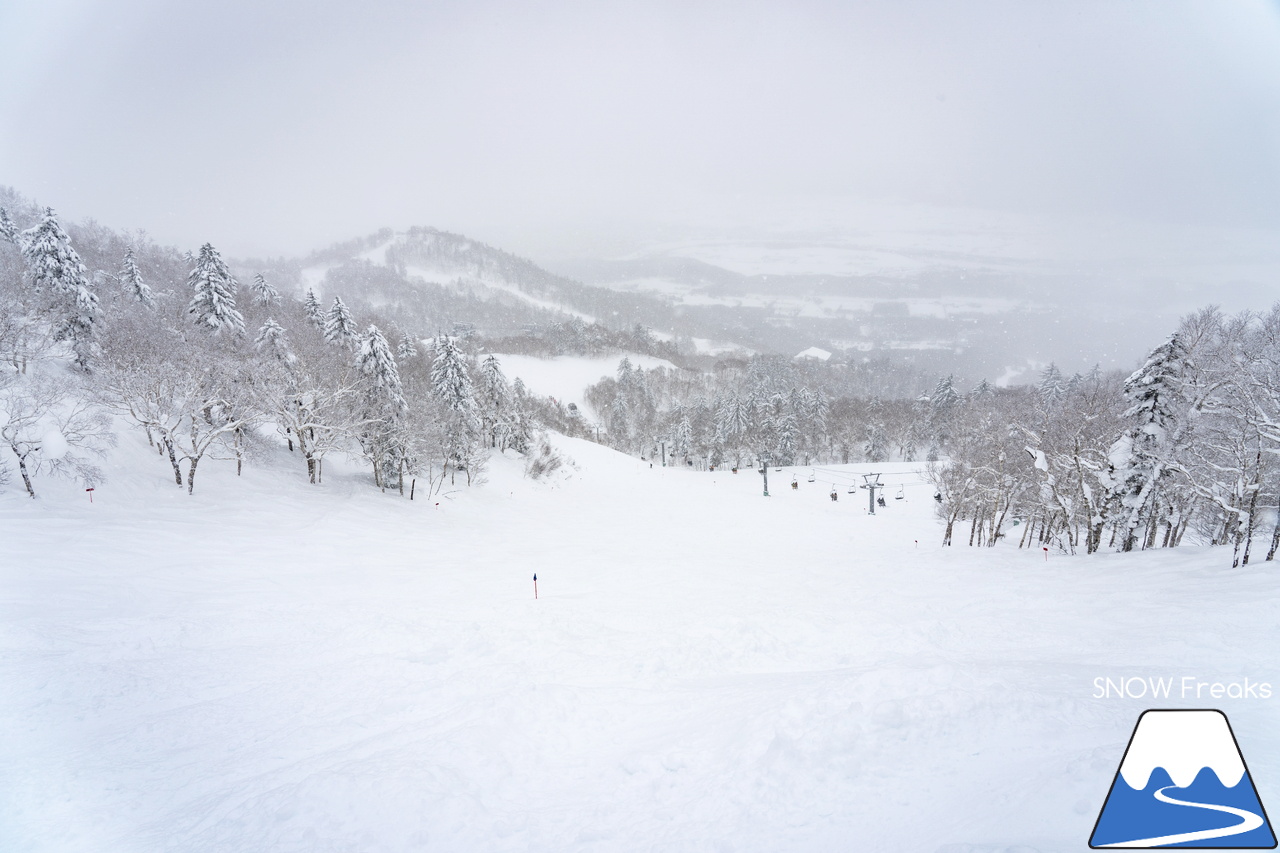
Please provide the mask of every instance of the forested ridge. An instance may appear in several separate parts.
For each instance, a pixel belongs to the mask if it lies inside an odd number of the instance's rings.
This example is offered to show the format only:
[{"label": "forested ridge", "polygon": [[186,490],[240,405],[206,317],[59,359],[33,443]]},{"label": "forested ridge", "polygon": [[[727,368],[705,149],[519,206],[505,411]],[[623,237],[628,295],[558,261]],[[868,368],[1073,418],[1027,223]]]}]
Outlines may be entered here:
[{"label": "forested ridge", "polygon": [[[298,475],[321,484],[326,457],[338,452],[364,460],[373,487],[399,490],[420,478],[428,489],[474,479],[491,449],[541,454],[538,432],[550,428],[697,468],[919,461],[934,484],[945,544],[993,545],[1003,539],[1072,552],[1173,547],[1188,541],[1232,546],[1234,564],[1248,563],[1259,538],[1273,560],[1279,543],[1277,457],[1280,452],[1280,307],[1228,316],[1211,307],[1185,318],[1132,375],[1098,370],[1065,376],[1051,363],[1034,386],[997,387],[983,379],[963,389],[953,375],[929,380],[908,364],[884,360],[816,362],[765,354],[719,359],[710,371],[681,367],[677,350],[642,326],[617,328],[549,312],[542,323],[459,324],[451,318],[406,310],[404,304],[369,291],[348,261],[328,270],[323,301],[288,268],[236,273],[210,243],[188,253],[92,223],[64,227],[54,212],[7,192],[0,216],[0,439],[6,449],[0,480],[36,496],[41,476],[66,476],[91,486],[102,477],[95,462],[127,427],[141,431],[155,451],[157,470],[191,493],[203,459],[230,459],[239,471],[272,441],[296,455]],[[618,373],[586,391],[587,412],[574,411],[507,378],[495,351],[540,356],[620,354]],[[440,261],[440,253],[492,260],[478,275],[529,277],[528,262],[495,250],[467,255],[455,235],[418,228],[387,249],[390,272]],[[643,370],[621,354],[668,356],[677,367]],[[540,296],[565,296],[564,280],[547,275]],[[331,251],[335,260],[372,245],[376,236]]]}]

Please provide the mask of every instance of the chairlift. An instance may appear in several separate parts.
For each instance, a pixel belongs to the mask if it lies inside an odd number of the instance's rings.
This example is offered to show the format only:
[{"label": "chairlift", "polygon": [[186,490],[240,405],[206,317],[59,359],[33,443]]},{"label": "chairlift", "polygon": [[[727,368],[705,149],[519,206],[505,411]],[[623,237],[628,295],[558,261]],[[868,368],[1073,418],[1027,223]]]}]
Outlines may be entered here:
[{"label": "chairlift", "polygon": [[816,481],[816,473],[811,470],[811,473],[808,478],[808,483],[812,483]]},{"label": "chairlift", "polygon": [[895,500],[904,500],[905,494],[904,484],[900,484],[899,490],[895,496]]},{"label": "chairlift", "polygon": [[848,488],[848,494],[855,494],[857,488],[854,484],[850,484]]}]

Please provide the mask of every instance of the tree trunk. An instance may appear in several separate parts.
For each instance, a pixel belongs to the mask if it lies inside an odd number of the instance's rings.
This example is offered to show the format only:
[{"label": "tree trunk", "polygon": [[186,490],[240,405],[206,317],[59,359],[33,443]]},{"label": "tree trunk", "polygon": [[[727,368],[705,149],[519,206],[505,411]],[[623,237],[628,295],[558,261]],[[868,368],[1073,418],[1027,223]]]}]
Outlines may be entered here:
[{"label": "tree trunk", "polygon": [[181,468],[176,456],[175,449],[171,440],[168,436],[164,436],[163,442],[167,451],[170,463],[174,473],[176,484],[181,487],[183,485]]},{"label": "tree trunk", "polygon": [[15,447],[14,452],[18,460],[18,464],[25,487],[30,497],[34,499],[36,497],[28,470],[25,464],[25,455],[19,454]]},{"label": "tree trunk", "polygon": [[1157,514],[1154,511],[1154,503],[1153,505],[1153,512],[1151,517],[1148,522],[1147,530],[1143,542],[1143,550],[1153,548],[1156,534],[1158,529],[1159,522]]},{"label": "tree trunk", "polygon": [[1095,553],[1099,551],[1101,547],[1101,541],[1105,528],[1105,521],[1098,521],[1092,528],[1092,541],[1090,553]]},{"label": "tree trunk", "polygon": [[1277,508],[1277,518],[1272,537],[1270,547],[1266,556],[1265,560],[1270,561],[1274,560],[1277,551],[1280,546],[1280,505]]},{"label": "tree trunk", "polygon": [[1256,453],[1254,481],[1250,487],[1249,515],[1245,535],[1245,543],[1242,564],[1247,566],[1250,559],[1251,547],[1256,521],[1258,497],[1261,491],[1262,453],[1260,445]]},{"label": "tree trunk", "polygon": [[235,437],[234,442],[237,466],[237,477],[241,476],[243,455],[242,444],[242,430],[237,428],[234,433]]},{"label": "tree trunk", "polygon": [[192,457],[189,462],[189,466],[187,482],[188,490],[189,495],[193,494],[194,483],[194,479],[199,459],[198,457]]},{"label": "tree trunk", "polygon": [[1253,534],[1255,523],[1255,518],[1252,512],[1248,520],[1244,534],[1244,547],[1241,562],[1242,565],[1248,565],[1250,559]]},{"label": "tree trunk", "polygon": [[1238,568],[1240,565],[1240,553],[1243,540],[1243,525],[1238,518],[1235,525],[1236,530],[1233,539],[1233,553],[1232,568]]}]

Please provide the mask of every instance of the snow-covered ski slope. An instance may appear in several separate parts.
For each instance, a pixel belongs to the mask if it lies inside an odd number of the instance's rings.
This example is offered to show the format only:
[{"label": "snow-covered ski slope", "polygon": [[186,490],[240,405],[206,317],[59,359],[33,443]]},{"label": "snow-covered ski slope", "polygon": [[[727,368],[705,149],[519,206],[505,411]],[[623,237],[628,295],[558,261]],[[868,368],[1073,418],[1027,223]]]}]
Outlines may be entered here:
[{"label": "snow-covered ski slope", "polygon": [[[515,458],[493,459],[486,486],[413,501],[371,489],[366,473],[327,463],[324,486],[307,486],[299,462],[281,451],[248,467],[238,480],[230,462],[203,465],[192,497],[165,480],[167,465],[130,434],[108,464],[110,479],[94,495],[46,479],[37,502],[10,486],[0,497],[0,850],[68,853],[156,851],[683,851],[1076,851],[1084,848],[1137,716],[1152,700],[1093,699],[1094,677],[1173,675],[1278,681],[1275,564],[1228,570],[1221,552],[1198,550],[1073,558],[1010,547],[942,549],[930,491],[908,465],[882,465],[888,506],[873,518],[845,484],[864,468],[770,471],[771,498],[761,497],[759,474],[661,469],[583,441],[556,440],[578,466],[551,485],[528,482]],[[1223,700],[1265,804],[1280,801],[1279,700]],[[1155,706],[1206,707],[1174,699]]]}]

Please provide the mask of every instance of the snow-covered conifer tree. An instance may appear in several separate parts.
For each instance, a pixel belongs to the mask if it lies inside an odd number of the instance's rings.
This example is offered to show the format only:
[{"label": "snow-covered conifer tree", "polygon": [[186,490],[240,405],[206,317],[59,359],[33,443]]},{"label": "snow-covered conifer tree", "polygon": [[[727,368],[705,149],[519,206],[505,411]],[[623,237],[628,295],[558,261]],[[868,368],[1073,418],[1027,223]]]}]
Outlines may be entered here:
[{"label": "snow-covered conifer tree", "polygon": [[0,207],[0,238],[14,244],[18,244],[18,232],[15,224],[4,207]]},{"label": "snow-covered conifer tree", "polygon": [[614,399],[610,407],[607,420],[607,428],[612,439],[615,447],[631,448],[633,428],[630,409],[625,397],[620,392]]},{"label": "snow-covered conifer tree", "polygon": [[438,334],[435,340],[435,357],[431,372],[434,396],[441,405],[448,410],[464,414],[469,418],[473,418],[476,406],[474,396],[473,386],[467,369],[465,357],[455,338]]},{"label": "snow-covered conifer tree", "polygon": [[306,296],[304,300],[304,312],[309,322],[318,329],[323,331],[325,327],[325,313],[312,289],[308,288]]},{"label": "snow-covered conifer tree", "polygon": [[47,207],[40,223],[24,232],[19,238],[33,289],[38,293],[48,293],[53,302],[53,309],[57,315],[54,339],[70,341],[78,367],[87,370],[91,362],[99,310],[98,297],[92,292],[84,264],[70,244],[70,239],[60,225],[53,210]]},{"label": "snow-covered conifer tree", "polygon": [[373,395],[382,399],[392,410],[401,411],[406,407],[399,371],[389,344],[381,331],[374,325],[370,325],[361,340],[355,360],[356,368],[369,384]]},{"label": "snow-covered conifer tree", "polygon": [[360,339],[355,358],[355,366],[365,386],[362,409],[364,423],[360,435],[360,441],[366,457],[373,465],[375,483],[385,489],[396,478],[402,476],[406,460],[405,436],[400,428],[404,417],[408,412],[408,404],[404,397],[400,374],[389,344],[382,332],[373,324]]},{"label": "snow-covered conifer tree", "polygon": [[498,447],[500,435],[504,430],[511,405],[511,392],[496,356],[489,353],[482,363],[478,399],[484,431],[489,435],[490,447]]},{"label": "snow-covered conifer tree", "polygon": [[465,356],[454,338],[438,333],[435,340],[435,356],[431,372],[434,397],[445,412],[446,453],[454,468],[461,467],[472,457],[478,428],[477,407],[473,388],[467,369]]},{"label": "snow-covered conifer tree", "polygon": [[217,251],[210,243],[202,246],[194,267],[188,277],[188,283],[192,290],[192,298],[187,312],[194,316],[196,324],[216,334],[242,335],[245,331],[243,316],[235,307],[235,297],[237,283]]},{"label": "snow-covered conifer tree", "polygon": [[1052,361],[1042,372],[1037,387],[1037,392],[1046,405],[1055,406],[1062,400],[1068,390],[1061,371]]},{"label": "snow-covered conifer tree", "polygon": [[147,308],[154,308],[154,301],[150,287],[144,282],[136,262],[134,249],[131,245],[126,251],[120,272],[117,276],[126,295],[130,297]]},{"label": "snow-covered conifer tree", "polygon": [[886,461],[888,457],[888,443],[886,439],[884,427],[878,423],[874,423],[869,426],[867,438],[862,452],[867,462],[878,463]]},{"label": "snow-covered conifer tree", "polygon": [[819,439],[827,433],[827,421],[830,405],[829,400],[826,395],[821,389],[813,390],[805,388],[802,395],[802,407],[800,415],[806,423],[815,445]]},{"label": "snow-covered conifer tree", "polygon": [[[355,323],[349,310],[339,297],[335,296],[333,304],[328,313],[324,328],[324,335],[325,341],[332,344],[353,345],[357,337]],[[368,342],[367,333],[364,344]]]},{"label": "snow-covered conifer tree", "polygon": [[1178,438],[1180,410],[1185,403],[1182,393],[1182,376],[1189,364],[1188,354],[1179,336],[1175,335],[1152,352],[1143,366],[1124,382],[1124,393],[1133,403],[1124,416],[1132,420],[1132,426],[1112,447],[1109,455],[1114,472],[1113,493],[1120,506],[1122,551],[1130,551],[1139,544],[1140,528],[1152,521],[1151,514],[1160,489],[1167,478],[1167,469],[1174,460]]},{"label": "snow-covered conifer tree", "polygon": [[774,454],[772,458],[777,464],[794,464],[799,441],[799,425],[795,414],[788,409],[773,418],[775,437]]},{"label": "snow-covered conifer tree", "polygon": [[254,294],[254,303],[259,305],[270,306],[277,304],[281,301],[277,290],[260,271],[254,277],[251,287]]},{"label": "snow-covered conifer tree", "polygon": [[715,427],[716,433],[716,442],[734,454],[736,466],[741,466],[741,456],[751,425],[751,413],[747,402],[737,395],[733,394],[723,399],[716,413]]},{"label": "snow-covered conifer tree", "polygon": [[681,457],[688,457],[692,452],[693,431],[691,422],[687,415],[682,415],[673,434],[673,455]]},{"label": "snow-covered conifer tree", "polygon": [[521,377],[516,377],[512,383],[510,425],[508,433],[508,443],[511,448],[521,453],[527,453],[532,442],[535,424],[528,411],[529,395]]},{"label": "snow-covered conifer tree", "polygon": [[936,412],[948,410],[959,402],[960,398],[954,386],[954,378],[951,374],[939,379],[935,386],[933,393],[929,398],[932,411]]},{"label": "snow-covered conifer tree", "polygon": [[287,366],[291,366],[297,362],[297,358],[289,346],[284,328],[272,319],[268,319],[258,332],[254,343],[256,351]]},{"label": "snow-covered conifer tree", "polygon": [[960,396],[955,389],[953,376],[948,375],[939,379],[929,399],[930,413],[930,421],[935,445],[930,447],[929,456],[931,461],[937,458],[937,452],[949,442],[951,433],[951,423],[956,409],[961,400]]},{"label": "snow-covered conifer tree", "polygon": [[397,356],[402,362],[417,357],[418,353],[414,340],[406,331],[400,337],[397,348]]}]

